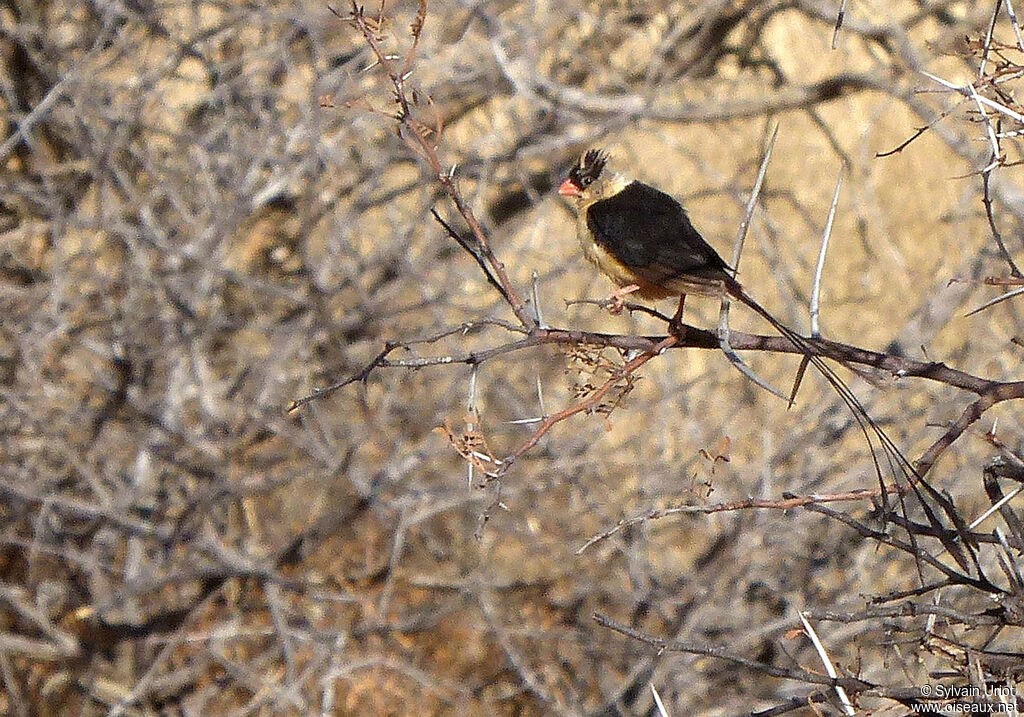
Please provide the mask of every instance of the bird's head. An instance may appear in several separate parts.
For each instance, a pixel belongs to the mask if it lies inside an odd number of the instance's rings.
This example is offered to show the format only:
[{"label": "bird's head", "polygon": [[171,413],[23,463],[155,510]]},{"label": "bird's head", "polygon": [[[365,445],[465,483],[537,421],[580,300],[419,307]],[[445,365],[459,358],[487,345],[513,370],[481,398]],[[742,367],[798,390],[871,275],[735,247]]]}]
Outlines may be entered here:
[{"label": "bird's head", "polygon": [[601,149],[590,149],[581,156],[579,161],[570,171],[567,179],[559,186],[558,193],[575,199],[580,206],[587,206],[603,198],[613,196],[624,188],[629,182],[613,172],[604,169],[609,156]]}]

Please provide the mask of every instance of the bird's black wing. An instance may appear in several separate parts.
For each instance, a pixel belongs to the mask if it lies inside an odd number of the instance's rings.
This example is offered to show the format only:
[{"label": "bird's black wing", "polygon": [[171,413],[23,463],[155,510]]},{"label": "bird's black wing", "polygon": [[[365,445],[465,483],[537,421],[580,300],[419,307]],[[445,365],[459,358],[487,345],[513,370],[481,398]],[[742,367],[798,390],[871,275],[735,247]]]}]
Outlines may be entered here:
[{"label": "bird's black wing", "polygon": [[671,196],[636,180],[614,196],[596,202],[587,209],[587,225],[598,244],[647,283],[661,286],[686,276],[718,278],[730,268],[692,225],[683,207]]}]

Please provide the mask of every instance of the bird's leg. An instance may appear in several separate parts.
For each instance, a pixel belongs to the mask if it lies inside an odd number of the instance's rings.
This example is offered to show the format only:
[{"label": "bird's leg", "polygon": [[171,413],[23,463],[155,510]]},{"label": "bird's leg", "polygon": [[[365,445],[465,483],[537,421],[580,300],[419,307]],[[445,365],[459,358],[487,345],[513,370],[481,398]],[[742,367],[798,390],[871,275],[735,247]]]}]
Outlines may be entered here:
[{"label": "bird's leg", "polygon": [[674,336],[681,341],[685,335],[685,327],[682,322],[686,293],[680,295],[679,303],[676,311],[668,326],[668,330],[670,335]]},{"label": "bird's leg", "polygon": [[630,284],[619,288],[611,294],[608,300],[608,310],[611,314],[616,315],[620,314],[623,310],[624,306],[624,297],[639,290],[639,286],[635,284]]}]

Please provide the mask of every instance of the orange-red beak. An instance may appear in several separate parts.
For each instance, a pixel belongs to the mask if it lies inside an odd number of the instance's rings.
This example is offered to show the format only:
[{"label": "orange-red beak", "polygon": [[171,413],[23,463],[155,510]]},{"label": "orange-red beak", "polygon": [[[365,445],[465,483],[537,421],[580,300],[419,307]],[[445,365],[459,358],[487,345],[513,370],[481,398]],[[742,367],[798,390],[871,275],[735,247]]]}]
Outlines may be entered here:
[{"label": "orange-red beak", "polygon": [[578,197],[580,194],[580,190],[570,179],[566,179],[559,187],[558,192],[560,195],[572,197]]}]

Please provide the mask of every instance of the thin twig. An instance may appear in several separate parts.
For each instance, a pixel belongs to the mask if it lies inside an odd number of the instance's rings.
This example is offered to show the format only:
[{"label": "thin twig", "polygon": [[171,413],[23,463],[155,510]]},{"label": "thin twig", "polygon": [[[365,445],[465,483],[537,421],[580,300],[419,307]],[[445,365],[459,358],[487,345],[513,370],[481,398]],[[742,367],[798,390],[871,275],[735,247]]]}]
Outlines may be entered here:
[{"label": "thin twig", "polygon": [[506,301],[511,304],[512,299],[506,288],[492,271],[487,261],[474,244],[462,236],[441,217],[435,209],[431,207],[431,213],[435,220],[445,229],[449,236],[457,242],[465,251],[471,255],[483,272],[489,284],[497,290]]},{"label": "thin twig", "polygon": [[668,713],[662,700],[658,692],[653,683],[648,683],[660,717],[669,717]]},{"label": "thin twig", "polygon": [[846,0],[841,0],[836,19],[831,42],[831,49],[836,50],[838,46],[839,36],[844,23],[845,17]]},{"label": "thin twig", "polygon": [[285,411],[289,413],[310,402],[324,397],[352,383],[365,381],[374,369],[385,364],[387,356],[401,344],[387,343],[377,356],[355,375],[325,387],[316,389],[311,393],[292,402]]},{"label": "thin twig", "polygon": [[734,244],[731,265],[734,270],[738,270],[739,263],[745,242],[767,170],[778,135],[780,126],[776,123],[766,146],[754,185],[745,208],[744,217],[738,229],[737,236]]},{"label": "thin twig", "polygon": [[[476,405],[476,389],[479,364],[474,364],[471,368],[470,378],[467,393],[467,412],[466,433],[472,433],[476,428],[474,420],[477,412]],[[466,461],[467,465],[467,483],[468,487],[472,487],[474,482],[474,471],[475,463],[472,461]]]},{"label": "thin twig", "polygon": [[[648,306],[630,302],[623,302],[622,307],[631,313],[637,312],[649,315],[666,323],[667,324],[671,322],[671,317]],[[594,305],[606,310],[616,305],[613,299],[566,299],[564,302],[566,307],[577,305]]]},{"label": "thin twig", "polygon": [[1022,52],[1024,52],[1024,37],[1022,37],[1021,29],[1012,5],[1012,0],[1005,0],[1008,15],[1010,19],[1015,35],[1017,42],[1017,48]]},{"label": "thin twig", "polygon": [[[823,664],[829,677],[835,679],[839,676],[833,664],[816,632],[803,612],[799,612],[798,615],[806,633],[809,637]],[[845,689],[841,685],[836,684],[834,689],[843,706],[844,712],[848,715],[855,715],[856,712]]]},{"label": "thin twig", "polygon": [[1001,151],[998,139],[995,130],[982,102],[981,98],[973,84],[968,86],[972,98],[975,102],[982,117],[985,125],[992,150],[992,156],[988,165],[982,171],[986,173],[991,171],[998,165],[1001,155]]},{"label": "thin twig", "polygon": [[[727,293],[723,293],[719,315],[718,336],[720,348],[729,361],[740,373],[771,394],[792,403],[792,397],[786,395],[774,388],[756,374],[738,355],[730,344],[730,332],[728,320],[730,301]],[[738,267],[745,241],[748,232],[779,131],[779,124],[776,123],[765,150],[754,185],[746,206],[744,218],[739,227],[733,251],[731,266],[734,272],[738,271]]]},{"label": "thin twig", "polygon": [[532,273],[532,297],[534,308],[534,315],[538,326],[543,328],[546,327],[543,317],[541,305],[539,297],[539,290],[538,286],[539,282],[539,277],[538,273],[535,269]]},{"label": "thin twig", "polygon": [[1024,115],[1023,115],[1004,105],[996,102],[988,98],[973,91],[973,85],[957,85],[922,70],[921,74],[951,90],[958,92],[968,98],[974,99],[976,97],[979,102],[1014,120],[1019,123],[1024,124]]},{"label": "thin twig", "polygon": [[[868,500],[880,497],[882,492],[879,487],[869,489],[860,489],[833,494],[817,494],[798,496],[786,494],[783,498],[774,500],[756,499],[694,506],[688,505],[649,510],[642,514],[626,519],[619,520],[616,525],[591,537],[575,551],[578,556],[595,544],[607,539],[624,529],[634,525],[675,515],[705,515],[746,510],[787,510],[817,503],[844,502]],[[910,489],[903,485],[891,484],[885,488],[887,494],[893,494]]]},{"label": "thin twig", "polygon": [[[1024,278],[1006,247],[996,222],[991,194],[991,178],[992,170],[982,172],[983,184],[983,201],[990,230],[1004,259],[1010,267],[1011,275],[1016,278]],[[988,307],[986,306],[975,310],[974,313]],[[1002,300],[998,299],[995,303]]]},{"label": "thin twig", "polygon": [[732,366],[738,370],[741,374],[754,383],[758,387],[788,403],[792,403],[791,396],[784,393],[770,385],[766,380],[757,375],[749,365],[743,360],[729,343],[729,339],[727,334],[719,332],[719,336],[720,348]]},{"label": "thin twig", "polygon": [[811,336],[817,338],[821,335],[819,326],[820,296],[821,279],[826,255],[843,179],[843,171],[841,170],[838,177],[825,228],[823,232],[822,240],[814,275],[810,304],[810,322]]},{"label": "thin twig", "polygon": [[991,19],[987,29],[986,36],[984,41],[978,75],[979,80],[985,77],[986,68],[994,32],[998,17],[1000,7],[1001,7],[1003,0],[996,0]]},{"label": "thin twig", "polygon": [[1022,294],[1024,294],[1024,287],[1021,287],[1002,294],[967,312],[964,316],[968,317],[978,313],[998,304]]},{"label": "thin twig", "polygon": [[712,657],[734,663],[774,677],[833,687],[840,685],[859,692],[874,686],[867,682],[856,678],[829,678],[797,667],[786,668],[750,659],[716,646],[677,640],[667,640],[649,635],[612,619],[600,613],[595,613],[593,617],[597,623],[614,631],[655,648],[660,651],[681,652]]},{"label": "thin twig", "polygon": [[468,225],[476,240],[476,244],[470,252],[486,264],[489,280],[497,288],[523,326],[529,328],[536,326],[536,321],[524,302],[512,285],[504,265],[493,253],[485,230],[455,185],[453,174],[445,170],[437,153],[437,145],[430,137],[437,139],[441,129],[439,118],[432,128],[415,117],[407,96],[405,82],[412,69],[412,56],[416,49],[425,18],[426,4],[421,0],[416,21],[413,26],[413,43],[401,73],[395,70],[392,60],[382,49],[375,29],[366,18],[363,10],[357,3],[353,2],[348,20],[358,29],[391,82],[400,111],[391,117],[404,129],[398,133],[416,154],[426,161],[437,181]]}]

